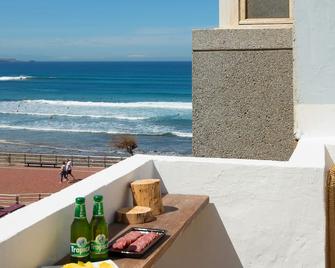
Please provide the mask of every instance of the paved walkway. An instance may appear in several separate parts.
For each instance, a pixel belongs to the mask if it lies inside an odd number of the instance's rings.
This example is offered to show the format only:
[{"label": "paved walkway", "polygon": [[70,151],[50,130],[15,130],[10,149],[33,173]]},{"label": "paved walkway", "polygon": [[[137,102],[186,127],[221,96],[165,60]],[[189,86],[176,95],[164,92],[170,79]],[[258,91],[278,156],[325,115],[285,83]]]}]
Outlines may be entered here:
[{"label": "paved walkway", "polygon": [[[53,193],[58,191],[71,185],[72,183],[64,182],[60,185],[59,168],[45,168],[23,167],[0,167],[0,194],[32,193]],[[83,179],[103,169],[101,168],[84,168],[74,167],[73,172],[74,176],[78,179]]]}]

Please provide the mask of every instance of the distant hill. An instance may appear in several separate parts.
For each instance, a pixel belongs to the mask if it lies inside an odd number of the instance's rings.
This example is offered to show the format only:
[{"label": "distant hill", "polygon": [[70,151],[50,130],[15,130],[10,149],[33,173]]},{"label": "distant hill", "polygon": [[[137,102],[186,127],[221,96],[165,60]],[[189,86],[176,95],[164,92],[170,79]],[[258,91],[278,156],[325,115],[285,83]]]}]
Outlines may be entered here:
[{"label": "distant hill", "polygon": [[0,62],[15,62],[18,61],[14,58],[0,58]]}]

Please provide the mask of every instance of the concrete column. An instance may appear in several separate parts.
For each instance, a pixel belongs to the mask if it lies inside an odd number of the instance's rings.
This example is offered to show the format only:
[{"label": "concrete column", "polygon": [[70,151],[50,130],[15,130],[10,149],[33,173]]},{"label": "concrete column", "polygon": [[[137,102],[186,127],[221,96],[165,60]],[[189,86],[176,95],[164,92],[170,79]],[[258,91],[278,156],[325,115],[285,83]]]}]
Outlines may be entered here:
[{"label": "concrete column", "polygon": [[229,29],[197,30],[193,31],[193,152],[194,156],[283,160],[288,160],[295,146],[294,132],[293,85],[292,29],[283,27],[278,29]]}]

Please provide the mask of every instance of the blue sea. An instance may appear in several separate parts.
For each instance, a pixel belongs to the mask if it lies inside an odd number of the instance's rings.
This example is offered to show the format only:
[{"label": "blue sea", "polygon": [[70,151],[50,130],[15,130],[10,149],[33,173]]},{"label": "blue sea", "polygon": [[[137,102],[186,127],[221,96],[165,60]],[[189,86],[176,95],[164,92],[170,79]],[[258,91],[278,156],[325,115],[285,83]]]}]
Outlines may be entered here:
[{"label": "blue sea", "polygon": [[131,134],[136,137],[138,145],[137,153],[149,154],[190,155],[192,151],[192,114],[191,91],[192,77],[191,62],[0,62],[0,151],[15,152],[50,153],[80,155],[123,155],[123,152],[111,146],[114,136],[120,134]]}]

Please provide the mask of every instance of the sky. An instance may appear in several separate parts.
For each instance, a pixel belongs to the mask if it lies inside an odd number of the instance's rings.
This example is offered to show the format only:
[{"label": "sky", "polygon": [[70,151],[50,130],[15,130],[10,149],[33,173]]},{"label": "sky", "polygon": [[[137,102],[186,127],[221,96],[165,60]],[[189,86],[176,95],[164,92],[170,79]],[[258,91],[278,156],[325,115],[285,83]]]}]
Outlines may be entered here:
[{"label": "sky", "polygon": [[191,60],[192,50],[192,29],[214,28],[218,26],[218,0],[91,0],[0,0],[0,58],[15,58],[19,60],[60,61],[78,61],[142,60]]}]

